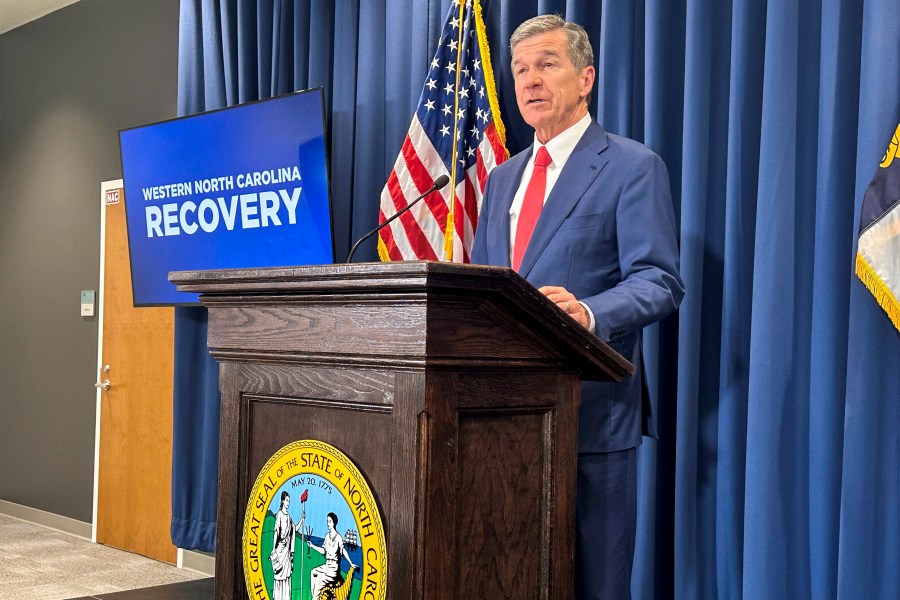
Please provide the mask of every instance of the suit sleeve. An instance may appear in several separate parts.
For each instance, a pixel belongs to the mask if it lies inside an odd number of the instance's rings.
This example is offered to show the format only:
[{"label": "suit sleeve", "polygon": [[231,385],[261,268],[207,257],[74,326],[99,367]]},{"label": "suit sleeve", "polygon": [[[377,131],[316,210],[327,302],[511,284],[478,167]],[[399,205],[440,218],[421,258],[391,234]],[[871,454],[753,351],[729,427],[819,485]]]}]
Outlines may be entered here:
[{"label": "suit sleeve", "polygon": [[596,322],[595,334],[602,339],[610,341],[657,321],[676,310],[684,294],[684,289],[679,270],[679,256],[675,219],[667,170],[662,160],[654,154],[648,153],[634,164],[624,183],[615,212],[618,259],[620,280],[614,287],[587,298],[578,298],[593,311]]}]

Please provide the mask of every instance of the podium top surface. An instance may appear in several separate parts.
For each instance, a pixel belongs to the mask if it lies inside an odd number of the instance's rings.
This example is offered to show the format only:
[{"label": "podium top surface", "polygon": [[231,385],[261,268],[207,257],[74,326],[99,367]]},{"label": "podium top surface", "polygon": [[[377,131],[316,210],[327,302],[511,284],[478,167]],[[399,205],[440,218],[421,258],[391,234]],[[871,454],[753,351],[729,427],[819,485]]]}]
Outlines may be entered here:
[{"label": "podium top surface", "polygon": [[423,289],[427,287],[457,287],[469,282],[476,287],[512,281],[531,286],[521,277],[509,268],[433,261],[400,261],[284,267],[171,272],[168,279],[182,291],[211,294],[238,291],[246,293],[255,290],[276,290],[292,293],[332,291],[336,292],[345,291],[380,289]]},{"label": "podium top surface", "polygon": [[[550,357],[569,363],[587,379],[618,381],[634,373],[633,365],[563,312],[520,275],[508,268],[429,261],[405,261],[386,263],[361,263],[308,266],[171,272],[168,279],[181,291],[199,293],[201,302],[209,307],[283,304],[293,306],[322,302],[329,305],[354,306],[377,302],[380,311],[386,302],[395,301],[398,311],[377,324],[373,334],[380,335],[390,326],[405,327],[406,337],[412,325],[421,331],[421,352],[423,356],[448,355],[465,352],[463,344],[454,342],[450,338],[468,337],[469,341],[480,331],[502,349],[503,336],[509,333],[509,340],[525,340],[524,345],[539,349]],[[210,348],[214,349],[211,312]],[[461,331],[459,321],[470,325],[467,331]],[[506,341],[511,353],[518,344]],[[397,350],[409,354],[411,345]],[[322,339],[321,331],[310,339]]]}]

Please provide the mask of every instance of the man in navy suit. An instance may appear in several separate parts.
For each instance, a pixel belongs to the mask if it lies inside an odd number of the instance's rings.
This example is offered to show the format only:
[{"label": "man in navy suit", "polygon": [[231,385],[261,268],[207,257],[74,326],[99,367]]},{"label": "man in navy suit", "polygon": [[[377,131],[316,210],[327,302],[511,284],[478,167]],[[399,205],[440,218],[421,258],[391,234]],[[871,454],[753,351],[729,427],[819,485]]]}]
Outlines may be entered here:
[{"label": "man in navy suit", "polygon": [[608,133],[588,115],[588,100],[595,78],[592,49],[584,28],[549,14],[524,22],[510,38],[517,104],[525,121],[535,130],[534,145],[494,169],[488,179],[472,254],[472,263],[512,266],[559,307],[633,363],[639,374],[620,383],[584,382],[579,417],[579,446],[576,511],[575,598],[618,600],[629,598],[635,536],[637,495],[636,452],[644,429],[652,436],[655,428],[644,400],[641,352],[641,328],[675,311],[684,293],[680,275],[674,213],[667,170],[661,159],[640,143]]}]

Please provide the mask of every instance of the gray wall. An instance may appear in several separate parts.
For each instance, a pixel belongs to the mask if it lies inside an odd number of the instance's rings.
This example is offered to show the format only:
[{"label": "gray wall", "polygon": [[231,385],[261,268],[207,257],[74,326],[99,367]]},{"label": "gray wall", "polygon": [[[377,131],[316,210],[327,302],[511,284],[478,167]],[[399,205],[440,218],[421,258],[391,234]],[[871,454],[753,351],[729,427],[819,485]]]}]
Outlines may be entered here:
[{"label": "gray wall", "polygon": [[97,320],[79,317],[79,291],[98,288],[99,276],[99,182],[122,177],[118,149],[118,130],[176,116],[178,0],[83,0],[0,36],[0,498],[90,523],[92,512]]}]

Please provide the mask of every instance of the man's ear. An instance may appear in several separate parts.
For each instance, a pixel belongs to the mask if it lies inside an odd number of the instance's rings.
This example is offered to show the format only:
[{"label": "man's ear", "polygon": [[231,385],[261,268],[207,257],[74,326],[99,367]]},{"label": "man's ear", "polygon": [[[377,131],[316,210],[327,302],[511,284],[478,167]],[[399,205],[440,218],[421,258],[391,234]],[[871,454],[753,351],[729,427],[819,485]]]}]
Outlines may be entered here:
[{"label": "man's ear", "polygon": [[594,84],[596,72],[594,66],[586,66],[579,75],[582,82],[581,97],[584,98],[590,95],[592,89]]}]

